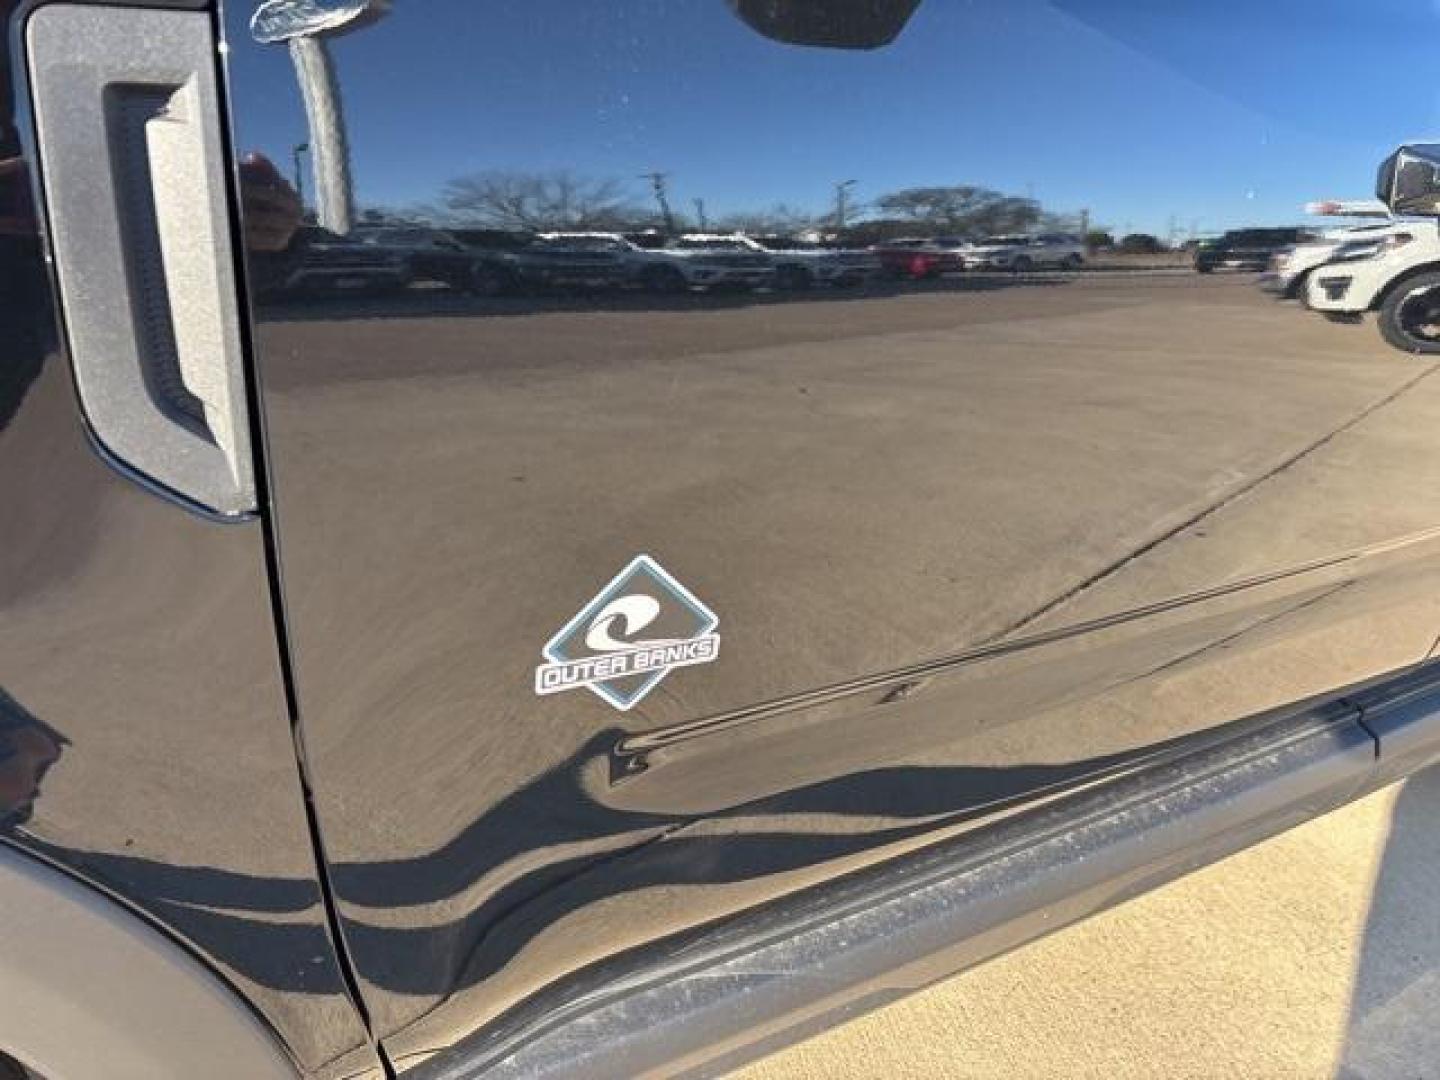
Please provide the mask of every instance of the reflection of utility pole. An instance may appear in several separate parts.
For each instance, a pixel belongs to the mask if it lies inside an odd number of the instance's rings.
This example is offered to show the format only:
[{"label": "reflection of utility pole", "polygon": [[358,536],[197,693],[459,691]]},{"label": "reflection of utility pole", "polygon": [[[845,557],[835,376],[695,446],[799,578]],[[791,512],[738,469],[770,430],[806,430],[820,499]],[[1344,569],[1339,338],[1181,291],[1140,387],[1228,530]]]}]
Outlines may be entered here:
[{"label": "reflection of utility pole", "polygon": [[294,170],[294,184],[302,209],[305,202],[303,172],[301,160],[301,155],[310,149],[308,141],[294,144],[292,151]]},{"label": "reflection of utility pole", "polygon": [[327,8],[306,0],[266,0],[257,9],[250,22],[252,36],[261,44],[287,43],[299,83],[310,133],[310,147],[318,224],[340,234],[348,233],[354,224],[354,200],[347,138],[338,82],[326,39],[372,24],[387,13],[390,0],[354,0],[341,7]]},{"label": "reflection of utility pole", "polygon": [[835,183],[835,219],[837,232],[846,228],[848,208],[848,197],[849,191],[857,182],[852,179]]},{"label": "reflection of utility pole", "polygon": [[646,174],[642,174],[642,178],[649,180],[663,219],[667,234],[673,235],[678,232],[672,211],[667,198],[667,188],[668,174],[658,171],[654,171]]},{"label": "reflection of utility pole", "polygon": [[693,201],[697,217],[698,227],[701,232],[708,232],[708,225],[705,210],[705,204],[703,198],[695,198]]}]

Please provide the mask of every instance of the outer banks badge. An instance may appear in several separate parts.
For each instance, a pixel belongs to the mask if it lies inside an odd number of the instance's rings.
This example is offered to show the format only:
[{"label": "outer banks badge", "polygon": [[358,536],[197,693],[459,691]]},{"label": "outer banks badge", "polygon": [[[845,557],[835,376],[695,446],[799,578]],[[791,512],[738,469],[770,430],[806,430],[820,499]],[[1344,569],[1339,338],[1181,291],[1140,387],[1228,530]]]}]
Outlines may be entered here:
[{"label": "outer banks badge", "polygon": [[628,564],[545,645],[541,652],[548,662],[535,669],[535,693],[545,696],[585,687],[619,710],[631,710],[674,669],[716,661],[719,652],[718,617],[648,555],[641,555]]}]

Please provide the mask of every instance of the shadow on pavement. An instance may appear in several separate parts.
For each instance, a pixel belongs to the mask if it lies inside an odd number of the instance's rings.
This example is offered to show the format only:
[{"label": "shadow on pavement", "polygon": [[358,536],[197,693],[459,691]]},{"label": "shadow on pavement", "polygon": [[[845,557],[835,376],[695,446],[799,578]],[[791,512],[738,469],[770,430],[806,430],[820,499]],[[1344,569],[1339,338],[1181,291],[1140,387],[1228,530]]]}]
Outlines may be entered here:
[{"label": "shadow on pavement", "polygon": [[1409,778],[1397,798],[1365,928],[1352,998],[1347,1036],[1338,1076],[1343,1080],[1381,1080],[1440,1076],[1440,765]]}]

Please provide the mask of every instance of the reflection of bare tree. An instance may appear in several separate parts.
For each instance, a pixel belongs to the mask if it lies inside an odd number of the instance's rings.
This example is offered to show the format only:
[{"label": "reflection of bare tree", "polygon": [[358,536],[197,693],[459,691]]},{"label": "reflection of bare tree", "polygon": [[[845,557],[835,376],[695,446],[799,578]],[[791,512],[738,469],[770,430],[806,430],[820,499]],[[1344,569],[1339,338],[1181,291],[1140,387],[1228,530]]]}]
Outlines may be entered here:
[{"label": "reflection of bare tree", "polygon": [[[667,221],[642,204],[631,186],[613,178],[591,177],[566,169],[548,170],[490,170],[457,177],[446,183],[435,202],[416,207],[400,217],[425,220],[457,228],[478,227],[518,233],[556,231],[636,231],[658,228],[667,233],[687,232],[694,224],[671,210]],[[1079,232],[1084,217],[1046,210],[1038,201],[972,185],[951,185],[910,188],[885,194],[863,207],[852,206],[843,232],[852,242],[865,244],[900,236],[954,235],[971,237],[1036,231]],[[719,231],[764,235],[801,235],[818,230],[836,232],[836,215],[779,202],[764,209],[738,210],[710,218],[708,226]]]},{"label": "reflection of bare tree", "polygon": [[612,179],[587,178],[565,170],[543,172],[488,171],[456,178],[447,184],[440,198],[445,215],[463,223],[516,231],[573,230],[622,230],[652,225],[652,215],[634,204],[624,185]]}]

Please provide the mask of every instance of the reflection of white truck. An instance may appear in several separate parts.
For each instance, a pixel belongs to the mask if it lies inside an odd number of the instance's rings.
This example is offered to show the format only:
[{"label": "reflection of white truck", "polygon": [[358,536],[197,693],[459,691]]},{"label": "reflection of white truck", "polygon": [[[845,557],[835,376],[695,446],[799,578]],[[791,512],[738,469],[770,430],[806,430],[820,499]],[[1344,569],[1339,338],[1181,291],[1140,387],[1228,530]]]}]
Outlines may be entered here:
[{"label": "reflection of white truck", "polygon": [[1044,267],[1078,269],[1084,262],[1085,247],[1080,238],[1067,234],[1046,234],[1042,235],[1017,235],[989,237],[963,249],[961,253],[967,270],[997,269],[1022,272]]},{"label": "reflection of white truck", "polygon": [[754,237],[742,236],[737,238],[754,250],[768,254],[775,268],[777,286],[784,289],[805,289],[815,285],[847,286],[861,283],[880,272],[881,264],[878,255],[866,250],[833,248],[788,237]]},{"label": "reflection of white truck", "polygon": [[1359,319],[1365,312],[1376,311],[1379,330],[1387,342],[1404,351],[1415,353],[1440,353],[1440,230],[1432,221],[1386,231],[1382,237],[1344,244],[1344,251],[1310,273],[1305,299],[1311,308],[1336,319]]},{"label": "reflection of white truck", "polygon": [[727,237],[724,243],[694,243],[682,246],[681,241],[659,248],[643,248],[618,233],[542,233],[543,239],[580,239],[608,241],[628,267],[630,280],[648,291],[661,292],[679,292],[694,287],[728,287],[755,288],[772,284],[776,272],[768,255],[754,250]]}]

